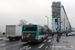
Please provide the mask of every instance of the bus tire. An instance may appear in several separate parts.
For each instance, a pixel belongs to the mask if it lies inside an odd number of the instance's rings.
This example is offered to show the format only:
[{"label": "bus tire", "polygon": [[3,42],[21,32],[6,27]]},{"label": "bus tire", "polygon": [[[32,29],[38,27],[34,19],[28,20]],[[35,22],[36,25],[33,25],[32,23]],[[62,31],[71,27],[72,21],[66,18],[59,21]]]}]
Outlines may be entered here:
[{"label": "bus tire", "polygon": [[41,43],[45,40],[42,38],[41,41]]}]

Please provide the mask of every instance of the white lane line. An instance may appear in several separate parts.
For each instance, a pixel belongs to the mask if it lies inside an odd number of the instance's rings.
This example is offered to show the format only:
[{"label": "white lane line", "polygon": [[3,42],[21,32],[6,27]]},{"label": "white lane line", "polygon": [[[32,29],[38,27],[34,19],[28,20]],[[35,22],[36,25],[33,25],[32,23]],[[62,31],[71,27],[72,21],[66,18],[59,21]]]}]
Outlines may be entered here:
[{"label": "white lane line", "polygon": [[71,46],[67,48],[66,46],[50,46],[53,48],[60,48],[69,49],[67,50],[71,49],[70,50],[74,49],[74,46]]},{"label": "white lane line", "polygon": [[48,48],[48,46],[46,46],[45,50],[49,49]]},{"label": "white lane line", "polygon": [[13,46],[13,47],[16,46],[27,43],[28,42],[24,42],[14,45]]},{"label": "white lane line", "polygon": [[48,40],[48,42],[51,42],[51,40]]},{"label": "white lane line", "polygon": [[63,48],[63,46],[50,46],[53,48]]},{"label": "white lane line", "polygon": [[43,43],[42,45],[37,48],[41,48],[45,45]]},{"label": "white lane line", "polygon": [[51,39],[53,37],[49,37],[46,39]]},{"label": "white lane line", "polygon": [[67,46],[62,46],[66,49],[74,49],[74,46],[70,46],[70,48],[65,47]]},{"label": "white lane line", "polygon": [[4,50],[6,50],[5,48]]},{"label": "white lane line", "polygon": [[25,46],[19,50],[28,50],[32,48],[28,45],[26,46]]},{"label": "white lane line", "polygon": [[3,46],[6,44],[1,44]]},{"label": "white lane line", "polygon": [[44,42],[48,41],[46,40],[42,41]]},{"label": "white lane line", "polygon": [[0,44],[0,46],[5,46],[5,44]]}]

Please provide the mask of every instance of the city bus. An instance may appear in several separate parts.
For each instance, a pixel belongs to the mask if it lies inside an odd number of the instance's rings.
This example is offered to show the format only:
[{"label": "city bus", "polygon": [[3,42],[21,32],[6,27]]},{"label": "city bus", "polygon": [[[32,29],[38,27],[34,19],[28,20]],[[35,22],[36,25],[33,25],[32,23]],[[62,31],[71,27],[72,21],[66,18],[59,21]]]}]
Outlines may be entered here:
[{"label": "city bus", "polygon": [[23,25],[22,28],[22,36],[21,41],[24,42],[41,42],[48,37],[48,29],[45,27],[43,27],[39,25]]}]

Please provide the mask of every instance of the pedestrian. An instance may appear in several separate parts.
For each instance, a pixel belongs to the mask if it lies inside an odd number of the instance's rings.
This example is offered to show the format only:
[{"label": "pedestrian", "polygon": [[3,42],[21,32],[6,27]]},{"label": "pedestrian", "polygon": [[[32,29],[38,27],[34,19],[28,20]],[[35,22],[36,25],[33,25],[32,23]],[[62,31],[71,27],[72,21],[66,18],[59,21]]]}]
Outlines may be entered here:
[{"label": "pedestrian", "polygon": [[67,30],[66,32],[66,38],[68,35]]},{"label": "pedestrian", "polygon": [[60,37],[60,33],[58,32],[58,28],[56,29],[57,31],[57,37],[56,41],[59,42]]},{"label": "pedestrian", "polygon": [[66,38],[68,36],[67,27],[66,28]]}]

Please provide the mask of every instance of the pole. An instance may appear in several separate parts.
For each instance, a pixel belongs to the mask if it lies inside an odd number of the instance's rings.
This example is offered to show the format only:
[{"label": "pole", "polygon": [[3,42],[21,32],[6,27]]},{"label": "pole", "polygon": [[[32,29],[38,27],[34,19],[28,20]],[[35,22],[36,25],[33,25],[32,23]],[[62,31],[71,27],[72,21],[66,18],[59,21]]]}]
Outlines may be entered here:
[{"label": "pole", "polygon": [[50,17],[44,16],[47,17],[47,26],[49,26],[49,20],[48,22],[49,18]]},{"label": "pole", "polygon": [[[48,24],[49,20],[48,22],[49,18],[46,16],[44,17],[47,17],[47,27],[49,28],[49,22]],[[48,30],[48,37],[49,35],[49,29]]]}]

